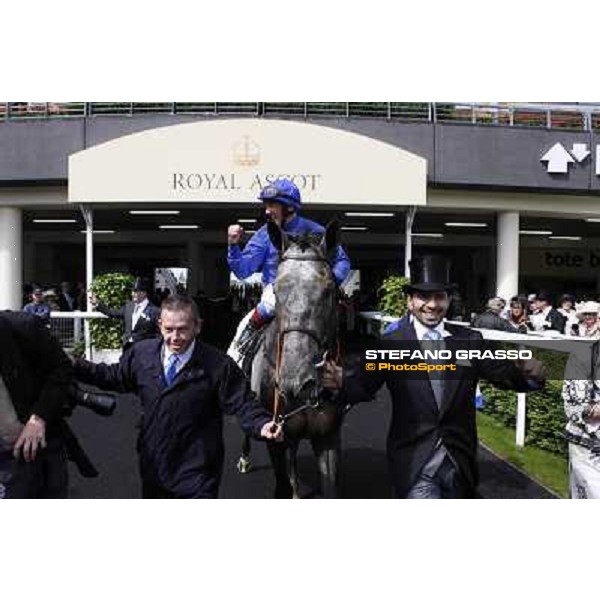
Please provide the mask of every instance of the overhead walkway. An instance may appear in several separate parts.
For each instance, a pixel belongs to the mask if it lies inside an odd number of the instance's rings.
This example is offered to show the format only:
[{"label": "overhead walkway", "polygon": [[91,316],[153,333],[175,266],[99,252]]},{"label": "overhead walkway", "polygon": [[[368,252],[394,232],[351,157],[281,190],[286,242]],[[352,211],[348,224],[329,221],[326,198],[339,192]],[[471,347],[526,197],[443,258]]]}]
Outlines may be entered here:
[{"label": "overhead walkway", "polygon": [[600,106],[592,104],[524,103],[412,102],[193,102],[0,102],[0,120],[18,120],[72,118],[90,118],[108,116],[171,115],[234,116],[312,118],[317,117],[346,118],[368,118],[410,122],[459,123],[494,126],[525,127],[579,131],[600,131]]}]

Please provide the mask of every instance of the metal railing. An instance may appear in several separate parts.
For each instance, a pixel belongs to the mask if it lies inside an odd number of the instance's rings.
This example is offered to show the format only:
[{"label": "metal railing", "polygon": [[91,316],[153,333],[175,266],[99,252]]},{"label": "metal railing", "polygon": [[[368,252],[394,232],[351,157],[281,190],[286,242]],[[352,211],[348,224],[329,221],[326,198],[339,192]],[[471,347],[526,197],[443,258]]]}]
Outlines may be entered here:
[{"label": "metal railing", "polygon": [[271,116],[284,116],[306,118],[369,118],[393,121],[447,123],[492,126],[523,127],[577,131],[600,131],[600,105],[575,106],[560,104],[526,103],[488,103],[348,102],[185,102],[90,102],[86,103],[40,102],[0,102],[0,120],[21,120],[67,118],[71,117],[88,118],[107,116],[128,116],[162,114]]},{"label": "metal railing", "polygon": [[86,323],[93,319],[106,319],[106,315],[96,312],[70,312],[52,311],[50,315],[50,332],[59,342],[63,349],[70,351],[82,346],[85,350],[86,357],[91,357],[91,343],[89,331],[86,336]]}]

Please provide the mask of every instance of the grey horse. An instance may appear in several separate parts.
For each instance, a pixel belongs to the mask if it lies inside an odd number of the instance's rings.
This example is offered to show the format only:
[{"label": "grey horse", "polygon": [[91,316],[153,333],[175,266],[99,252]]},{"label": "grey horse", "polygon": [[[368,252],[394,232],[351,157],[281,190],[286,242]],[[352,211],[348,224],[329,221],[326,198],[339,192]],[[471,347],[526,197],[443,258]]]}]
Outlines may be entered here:
[{"label": "grey horse", "polygon": [[[288,236],[274,223],[269,223],[268,230],[271,241],[280,252],[280,260],[274,287],[276,302],[275,318],[265,332],[263,345],[258,349],[252,365],[251,384],[262,404],[284,423],[285,444],[267,443],[276,479],[275,498],[298,497],[297,451],[301,439],[309,439],[318,464],[322,497],[336,497],[338,493],[338,469],[340,450],[340,427],[344,412],[341,403],[321,387],[321,368],[328,353],[337,353],[337,293],[335,281],[328,259],[337,246],[337,225],[330,224],[323,235]],[[238,468],[242,472],[246,472],[249,464],[249,439],[245,439]]]}]

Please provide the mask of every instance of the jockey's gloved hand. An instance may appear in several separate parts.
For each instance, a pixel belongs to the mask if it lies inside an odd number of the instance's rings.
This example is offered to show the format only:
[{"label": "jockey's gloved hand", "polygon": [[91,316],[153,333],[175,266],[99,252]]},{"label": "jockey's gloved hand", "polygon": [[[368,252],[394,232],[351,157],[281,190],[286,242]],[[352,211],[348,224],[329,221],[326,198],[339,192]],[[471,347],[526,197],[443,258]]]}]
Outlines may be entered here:
[{"label": "jockey's gloved hand", "polygon": [[255,308],[250,318],[249,322],[255,329],[259,329],[263,327],[268,321],[268,319],[265,319],[261,314],[258,308]]}]

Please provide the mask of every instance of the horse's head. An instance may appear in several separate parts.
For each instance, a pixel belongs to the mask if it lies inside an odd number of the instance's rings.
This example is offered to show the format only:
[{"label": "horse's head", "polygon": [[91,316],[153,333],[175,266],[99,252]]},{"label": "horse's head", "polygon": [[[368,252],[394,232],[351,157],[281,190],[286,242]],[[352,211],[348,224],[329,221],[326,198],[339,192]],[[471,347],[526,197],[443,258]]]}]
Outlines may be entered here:
[{"label": "horse's head", "polygon": [[300,236],[287,235],[274,223],[269,223],[269,237],[280,253],[280,261],[274,287],[276,299],[276,327],[278,335],[278,370],[276,377],[285,404],[289,410],[295,405],[309,401],[316,400],[321,389],[321,370],[319,364],[323,361],[325,353],[334,349],[336,334],[336,289],[335,280],[328,259],[337,244],[337,225],[329,224],[323,236],[311,234]]}]

